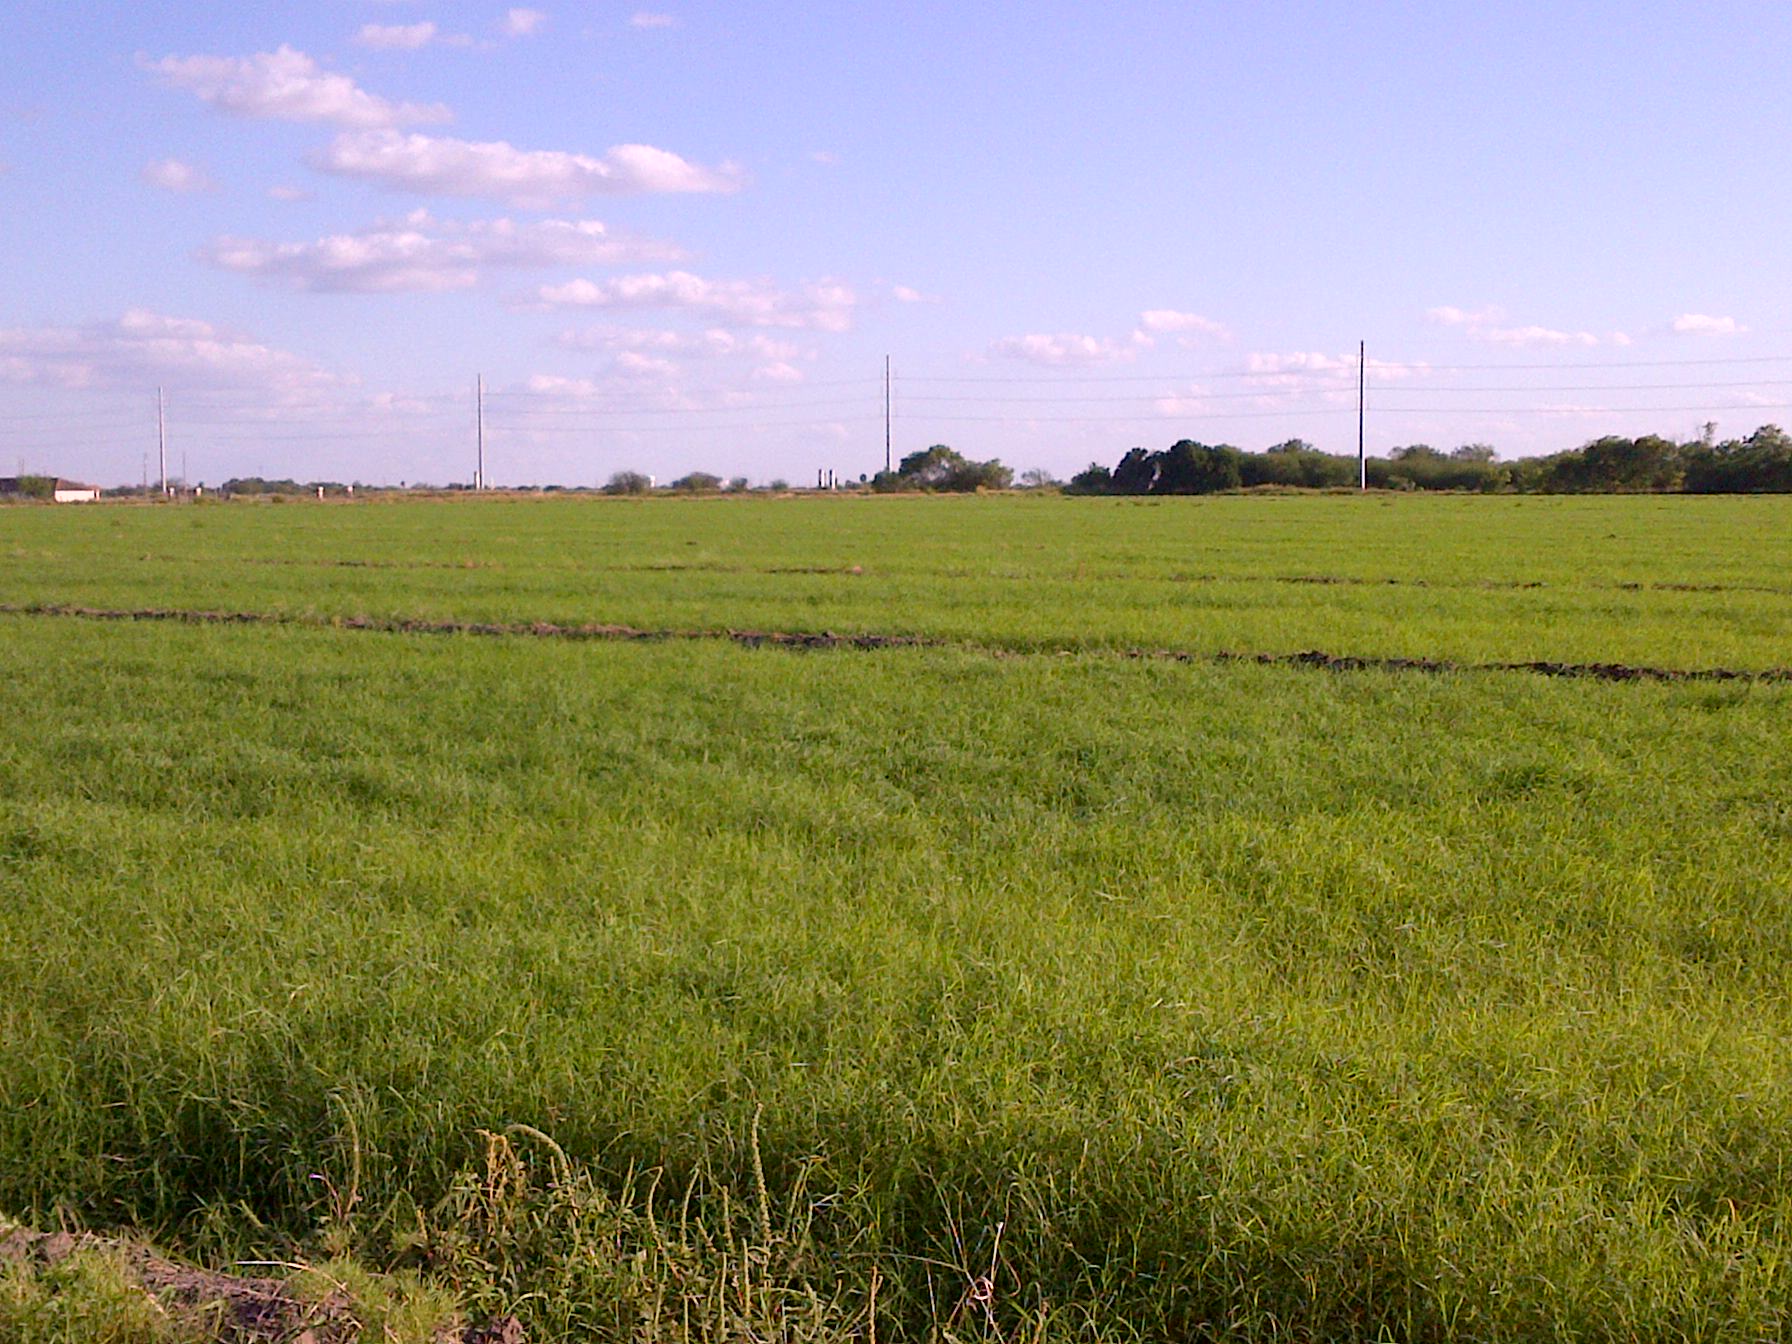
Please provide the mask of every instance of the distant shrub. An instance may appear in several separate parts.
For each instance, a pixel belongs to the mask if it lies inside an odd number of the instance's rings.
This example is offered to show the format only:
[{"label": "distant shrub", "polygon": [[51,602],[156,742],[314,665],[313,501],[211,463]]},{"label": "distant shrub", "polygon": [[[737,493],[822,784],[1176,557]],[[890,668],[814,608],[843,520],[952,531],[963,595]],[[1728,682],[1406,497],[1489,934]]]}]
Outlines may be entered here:
[{"label": "distant shrub", "polygon": [[640,495],[648,493],[652,487],[651,478],[639,472],[625,470],[614,473],[602,488],[604,493],[612,495]]}]

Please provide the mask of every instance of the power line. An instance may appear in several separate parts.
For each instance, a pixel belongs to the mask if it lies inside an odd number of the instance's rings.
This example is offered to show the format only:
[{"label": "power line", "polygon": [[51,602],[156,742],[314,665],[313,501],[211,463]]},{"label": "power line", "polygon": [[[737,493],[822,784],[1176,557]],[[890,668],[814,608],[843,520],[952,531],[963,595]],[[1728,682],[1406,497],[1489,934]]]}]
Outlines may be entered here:
[{"label": "power line", "polygon": [[1195,410],[1162,411],[1131,417],[1099,416],[1003,416],[931,415],[915,418],[934,423],[1064,424],[1077,423],[1114,424],[1136,424],[1144,420],[1272,419],[1293,417],[1342,416],[1354,414],[1354,407],[1343,406],[1331,408],[1317,408],[1246,412],[1210,412]]},{"label": "power line", "polygon": [[[1092,374],[1061,371],[1052,374],[1010,375],[901,376],[897,381],[912,383],[998,384],[1163,382],[1167,380],[1230,379],[1347,378],[1354,370],[1341,357],[1332,367],[1237,370],[1180,371],[1167,374]],[[1527,363],[1434,364],[1423,362],[1375,361],[1368,364],[1368,374],[1395,372],[1414,374],[1502,371],[1570,370],[1612,370],[1632,368],[1666,368],[1735,365],[1792,364],[1792,355],[1707,358],[1700,359]]]},{"label": "power line", "polygon": [[501,413],[510,416],[574,415],[674,415],[697,414],[736,414],[829,407],[863,407],[867,402],[858,399],[850,400],[832,398],[819,400],[776,402],[734,406],[657,407],[653,406],[616,407],[598,406],[567,406],[508,408]]}]

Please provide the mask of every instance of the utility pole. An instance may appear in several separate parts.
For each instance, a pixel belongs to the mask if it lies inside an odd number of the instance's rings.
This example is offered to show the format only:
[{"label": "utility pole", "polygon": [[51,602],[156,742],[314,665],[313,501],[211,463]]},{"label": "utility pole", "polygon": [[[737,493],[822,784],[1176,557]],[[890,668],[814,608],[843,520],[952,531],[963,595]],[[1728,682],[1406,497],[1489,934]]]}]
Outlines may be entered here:
[{"label": "utility pole", "polygon": [[1358,409],[1359,491],[1366,491],[1366,462],[1364,429],[1365,419],[1366,373],[1366,341],[1359,341],[1359,405]]},{"label": "utility pole", "polygon": [[161,493],[164,498],[168,495],[165,431],[165,401],[163,388],[158,385],[157,394],[158,439],[158,453]]},{"label": "utility pole", "polygon": [[485,489],[484,469],[483,374],[476,376],[476,412],[477,458],[474,486],[476,492]]},{"label": "utility pole", "polygon": [[890,473],[892,469],[891,434],[891,367],[890,356],[886,354],[884,376],[885,462],[885,473]]}]

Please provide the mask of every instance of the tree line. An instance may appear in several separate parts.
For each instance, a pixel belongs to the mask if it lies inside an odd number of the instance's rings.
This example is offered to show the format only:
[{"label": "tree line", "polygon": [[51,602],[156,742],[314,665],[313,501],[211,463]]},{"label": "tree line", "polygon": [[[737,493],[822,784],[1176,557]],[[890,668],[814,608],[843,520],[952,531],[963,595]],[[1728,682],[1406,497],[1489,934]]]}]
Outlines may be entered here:
[{"label": "tree line", "polygon": [[[1445,452],[1423,443],[1394,448],[1386,457],[1369,457],[1364,465],[1368,485],[1382,489],[1544,493],[1670,492],[1685,493],[1792,493],[1792,436],[1771,423],[1743,438],[1717,441],[1712,425],[1694,440],[1679,442],[1657,435],[1602,437],[1554,455],[1501,462],[1492,446],[1475,442]],[[1288,440],[1260,453],[1184,439],[1159,452],[1134,447],[1111,468],[1095,462],[1064,485],[1066,493],[1091,495],[1194,494],[1268,486],[1320,488],[1357,486],[1359,466],[1356,456],[1324,453],[1301,439]]]}]

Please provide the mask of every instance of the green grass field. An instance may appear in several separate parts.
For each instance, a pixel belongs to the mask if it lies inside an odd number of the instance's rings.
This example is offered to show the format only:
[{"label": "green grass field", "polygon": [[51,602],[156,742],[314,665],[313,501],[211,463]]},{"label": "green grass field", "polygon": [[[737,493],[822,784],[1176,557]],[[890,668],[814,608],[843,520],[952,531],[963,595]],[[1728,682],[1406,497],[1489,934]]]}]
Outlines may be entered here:
[{"label": "green grass field", "polygon": [[[1206,659],[1220,651],[1766,670],[1792,665],[1792,502],[1771,499],[1219,498],[1148,503],[995,497],[958,500],[521,501],[0,510],[0,603],[287,614],[305,622],[223,625],[0,614],[0,1213],[144,1230],[210,1261],[334,1254],[425,1270],[479,1311],[518,1311],[536,1338],[1472,1339],[1767,1340],[1792,1329],[1792,682],[1610,682],[1495,671],[1327,670]],[[332,626],[353,616],[920,635],[938,646],[800,651],[702,639],[619,642],[389,633]],[[1116,657],[1130,648],[1192,653],[1190,662]]]}]

